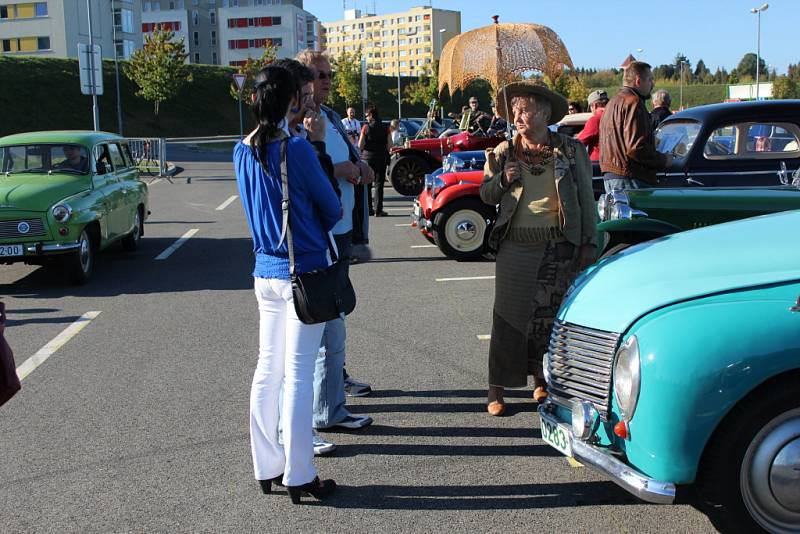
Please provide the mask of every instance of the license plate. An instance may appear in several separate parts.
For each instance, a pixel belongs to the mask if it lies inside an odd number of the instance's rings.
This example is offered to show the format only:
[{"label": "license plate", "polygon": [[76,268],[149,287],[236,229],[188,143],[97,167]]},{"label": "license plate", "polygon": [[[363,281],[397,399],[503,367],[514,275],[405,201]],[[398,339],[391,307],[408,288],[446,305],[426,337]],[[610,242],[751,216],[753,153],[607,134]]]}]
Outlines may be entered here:
[{"label": "license plate", "polygon": [[0,245],[0,257],[22,256],[24,252],[23,245]]},{"label": "license plate", "polygon": [[566,456],[572,457],[571,432],[562,424],[540,413],[540,424],[541,436],[543,440]]}]

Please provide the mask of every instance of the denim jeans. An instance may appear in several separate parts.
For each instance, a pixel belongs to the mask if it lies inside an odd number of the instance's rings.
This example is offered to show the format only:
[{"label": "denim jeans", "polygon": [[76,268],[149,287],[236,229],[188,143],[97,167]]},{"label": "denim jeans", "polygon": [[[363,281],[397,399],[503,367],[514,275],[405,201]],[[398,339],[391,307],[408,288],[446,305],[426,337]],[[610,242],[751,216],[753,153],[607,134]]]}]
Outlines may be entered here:
[{"label": "denim jeans", "polygon": [[610,173],[604,173],[603,177],[605,190],[608,193],[614,190],[621,190],[638,189],[652,187],[650,184],[642,181]]},{"label": "denim jeans", "polygon": [[[346,400],[344,386],[344,377],[343,373],[345,358],[346,326],[343,317],[326,322],[315,364],[314,383],[313,428],[318,429],[328,428],[344,419],[351,414],[345,407]],[[349,258],[351,245],[351,232],[334,236],[340,257]]]}]

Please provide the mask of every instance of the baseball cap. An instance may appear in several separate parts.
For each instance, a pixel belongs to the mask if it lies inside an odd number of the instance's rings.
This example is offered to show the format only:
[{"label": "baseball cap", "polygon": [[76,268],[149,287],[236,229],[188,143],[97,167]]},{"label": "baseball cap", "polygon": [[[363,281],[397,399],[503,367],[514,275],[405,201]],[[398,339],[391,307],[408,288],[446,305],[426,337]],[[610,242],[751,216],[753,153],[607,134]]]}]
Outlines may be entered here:
[{"label": "baseball cap", "polygon": [[609,100],[606,91],[600,90],[596,90],[591,92],[588,96],[587,100],[589,105],[599,101],[605,100],[605,101]]}]

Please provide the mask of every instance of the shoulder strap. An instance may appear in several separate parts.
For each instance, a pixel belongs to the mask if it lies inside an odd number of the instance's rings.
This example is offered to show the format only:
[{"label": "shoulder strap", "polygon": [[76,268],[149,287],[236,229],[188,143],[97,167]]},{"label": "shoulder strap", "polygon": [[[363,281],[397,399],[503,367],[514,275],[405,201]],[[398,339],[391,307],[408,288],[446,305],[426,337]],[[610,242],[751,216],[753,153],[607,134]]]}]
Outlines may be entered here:
[{"label": "shoulder strap", "polygon": [[280,165],[282,185],[282,201],[281,205],[282,213],[282,232],[278,246],[279,248],[286,238],[289,257],[289,265],[290,275],[294,276],[295,268],[293,244],[289,221],[289,205],[290,207],[288,180],[288,173],[286,156],[288,139],[281,140],[280,151]]}]

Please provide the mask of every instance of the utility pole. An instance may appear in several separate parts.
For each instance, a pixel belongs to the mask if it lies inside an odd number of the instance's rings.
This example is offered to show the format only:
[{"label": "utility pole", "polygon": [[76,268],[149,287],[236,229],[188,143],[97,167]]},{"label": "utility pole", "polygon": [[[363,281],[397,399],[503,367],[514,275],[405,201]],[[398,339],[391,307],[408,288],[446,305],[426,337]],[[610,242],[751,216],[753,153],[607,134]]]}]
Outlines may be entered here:
[{"label": "utility pole", "polygon": [[92,27],[92,21],[91,0],[86,0],[88,16],[89,46],[90,53],[89,57],[90,77],[92,89],[93,111],[94,130],[99,131],[99,111],[96,92],[97,86],[95,75],[94,52],[94,47]]}]

